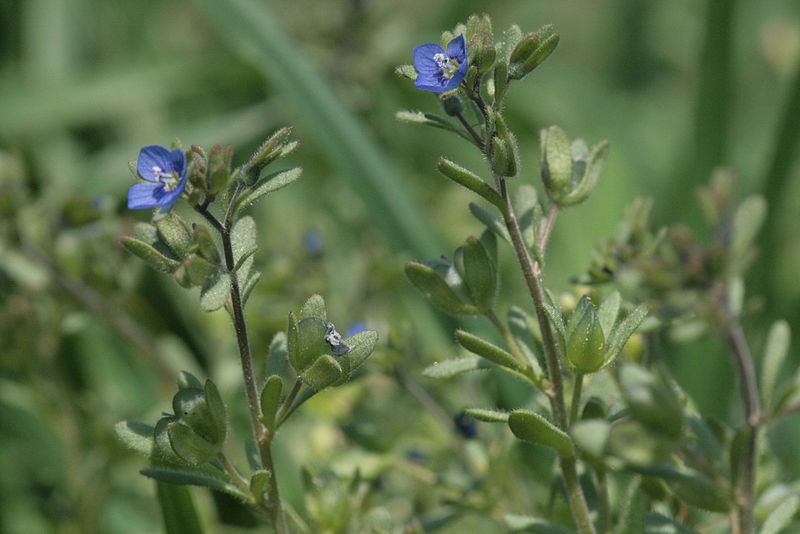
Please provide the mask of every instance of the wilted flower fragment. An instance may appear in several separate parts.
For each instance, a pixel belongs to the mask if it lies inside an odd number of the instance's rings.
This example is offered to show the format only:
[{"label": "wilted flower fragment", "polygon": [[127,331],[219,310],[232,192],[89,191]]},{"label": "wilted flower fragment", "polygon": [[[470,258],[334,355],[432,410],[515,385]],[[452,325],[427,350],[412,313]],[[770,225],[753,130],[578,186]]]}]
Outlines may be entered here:
[{"label": "wilted flower fragment", "polygon": [[171,206],[183,192],[186,184],[186,157],[184,152],[179,149],[171,151],[161,146],[153,145],[141,148],[137,162],[137,173],[146,182],[135,184],[130,187],[128,194],[128,209],[144,209]]}]

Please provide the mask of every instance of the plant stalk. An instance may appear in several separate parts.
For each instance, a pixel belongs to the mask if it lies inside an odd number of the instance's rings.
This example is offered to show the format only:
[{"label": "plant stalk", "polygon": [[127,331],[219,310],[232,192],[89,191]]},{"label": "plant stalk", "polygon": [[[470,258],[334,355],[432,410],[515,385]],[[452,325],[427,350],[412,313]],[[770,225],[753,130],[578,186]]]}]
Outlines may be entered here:
[{"label": "plant stalk", "polygon": [[271,522],[276,534],[288,534],[288,529],[282,509],[276,473],[271,450],[271,437],[261,421],[261,412],[252,357],[250,350],[246,323],[237,274],[234,270],[235,264],[232,246],[231,233],[233,225],[233,207],[242,189],[243,184],[239,183],[231,196],[223,224],[207,209],[208,201],[196,208],[220,234],[222,242],[226,268],[231,282],[230,296],[234,327],[239,351],[245,390],[247,396],[252,428],[258,447],[263,467],[270,472],[268,491],[268,508]]},{"label": "plant stalk", "polygon": [[[504,179],[494,177],[499,186],[499,191],[506,204],[506,210],[502,210],[505,224],[509,232],[518,262],[520,266],[531,296],[541,333],[542,343],[551,389],[549,397],[555,422],[558,428],[567,432],[568,422],[564,399],[562,378],[556,344],[553,335],[551,325],[544,308],[544,291],[541,280],[541,271],[538,264],[533,261],[524,243]],[[595,534],[595,530],[590,518],[588,508],[578,478],[575,457],[559,459],[567,491],[570,508],[580,534]]]},{"label": "plant stalk", "polygon": [[745,421],[749,430],[742,461],[742,473],[740,486],[737,498],[738,510],[738,529],[741,534],[752,534],[754,527],[754,491],[756,475],[756,462],[758,427],[760,416],[759,394],[754,365],[752,356],[740,322],[731,309],[726,292],[724,303],[727,319],[725,327],[725,337],[731,349],[731,353],[739,378],[741,395],[744,403],[745,411]]}]

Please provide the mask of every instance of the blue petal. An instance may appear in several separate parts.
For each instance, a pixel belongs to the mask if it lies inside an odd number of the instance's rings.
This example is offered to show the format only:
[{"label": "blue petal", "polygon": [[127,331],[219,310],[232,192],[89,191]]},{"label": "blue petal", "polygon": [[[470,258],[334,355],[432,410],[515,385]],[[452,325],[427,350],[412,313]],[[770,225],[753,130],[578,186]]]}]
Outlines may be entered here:
[{"label": "blue petal", "polygon": [[432,75],[440,72],[439,66],[432,57],[438,53],[444,54],[442,47],[434,43],[427,43],[415,47],[413,51],[413,57],[415,69],[421,74],[425,74]]},{"label": "blue petal", "polygon": [[448,90],[454,89],[459,85],[466,75],[468,68],[468,64],[465,60],[454,73],[452,78],[446,82],[443,90],[447,91]]},{"label": "blue petal", "polygon": [[443,76],[439,71],[435,74],[420,73],[417,77],[414,83],[418,89],[426,90],[435,92],[439,92],[443,91],[442,86],[444,82]]},{"label": "blue petal", "polygon": [[152,145],[141,148],[137,162],[137,171],[140,177],[149,181],[158,181],[158,177],[153,171],[153,167],[159,167],[162,171],[167,172],[172,169],[171,153],[166,148],[156,145]]},{"label": "blue petal", "polygon": [[171,191],[167,192],[165,191],[160,201],[160,207],[169,207],[179,198],[183,191],[184,191],[187,179],[185,175],[183,175],[180,180],[177,186]]},{"label": "blue petal", "polygon": [[163,185],[155,183],[137,183],[130,187],[128,193],[128,209],[146,209],[156,207],[160,205],[159,201],[163,194]]},{"label": "blue petal", "polygon": [[186,168],[187,159],[184,151],[180,149],[169,151],[168,155],[169,165],[168,169],[171,171],[175,171],[182,178],[184,175]]},{"label": "blue petal", "polygon": [[464,35],[461,34],[450,41],[447,46],[447,56],[458,61],[462,66],[466,61],[466,43]]}]

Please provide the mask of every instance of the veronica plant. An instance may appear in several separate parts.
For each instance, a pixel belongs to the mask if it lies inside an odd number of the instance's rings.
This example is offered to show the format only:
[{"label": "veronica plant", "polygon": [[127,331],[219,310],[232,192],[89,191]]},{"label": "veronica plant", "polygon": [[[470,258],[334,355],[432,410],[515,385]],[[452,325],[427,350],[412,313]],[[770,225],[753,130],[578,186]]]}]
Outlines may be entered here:
[{"label": "veronica plant", "polygon": [[[134,169],[143,182],[131,186],[128,206],[133,209],[155,208],[152,222],[136,224],[133,236],[122,238],[122,245],[158,271],[172,276],[182,288],[200,287],[200,307],[209,313],[224,308],[232,319],[239,354],[252,434],[240,443],[241,451],[249,451],[250,472],[241,470],[228,455],[226,443],[231,441],[226,406],[213,380],[202,381],[188,372],[181,373],[171,409],[153,426],[133,421],[123,421],[116,426],[117,435],[129,446],[149,457],[149,465],[141,473],[162,483],[205,486],[238,498],[271,524],[276,533],[289,532],[271,448],[277,432],[299,405],[321,390],[345,383],[371,354],[377,341],[377,333],[361,327],[356,334],[342,336],[328,317],[322,296],[312,295],[297,312],[289,312],[287,330],[276,335],[269,348],[266,366],[268,376],[257,376],[253,363],[244,306],[260,277],[253,258],[259,244],[254,218],[244,214],[248,206],[297,180],[301,174],[299,167],[267,172],[268,165],[292,153],[298,145],[287,127],[276,132],[242,165],[232,169],[232,147],[214,146],[209,152],[196,145],[186,151],[176,146],[171,150],[158,146],[143,147]],[[188,222],[170,208],[182,197],[203,222]],[[161,500],[167,522],[174,516],[168,497]],[[283,369],[288,363],[292,371],[288,379]],[[178,523],[176,532],[189,527]]]},{"label": "veronica plant", "polygon": [[[600,257],[583,283],[614,282],[635,302],[625,302],[617,290],[604,296],[592,288],[577,302],[556,298],[543,284],[547,247],[559,211],[585,202],[595,189],[609,145],[604,141],[591,147],[581,139],[571,140],[557,125],[541,130],[540,175],[547,202],[544,206],[531,183],[523,183],[511,194],[512,181],[525,179],[518,143],[504,116],[505,94],[530,74],[555,50],[560,38],[551,25],[526,34],[514,25],[495,41],[489,16],[474,16],[442,35],[441,44],[426,44],[414,48],[414,65],[398,66],[397,73],[415,81],[415,87],[436,93],[445,115],[412,111],[399,112],[399,120],[445,130],[471,143],[487,163],[484,171],[473,170],[442,156],[436,170],[477,195],[488,204],[469,204],[470,212],[487,227],[479,237],[470,237],[448,258],[405,264],[407,278],[441,311],[458,316],[484,316],[496,329],[501,345],[462,329],[455,332],[456,341],[473,356],[439,362],[425,370],[428,377],[447,378],[468,371],[491,368],[519,378],[535,392],[532,405],[504,413],[492,407],[466,410],[477,420],[505,424],[517,439],[549,447],[556,455],[559,470],[552,488],[562,488],[572,521],[556,517],[553,506],[540,505],[531,515],[506,514],[506,524],[516,531],[597,533],[690,532],[699,524],[729,523],[733,532],[750,534],[754,529],[756,439],[760,410],[753,363],[729,296],[733,283],[752,253],[749,247],[757,227],[758,201],[753,201],[730,221],[713,199],[725,195],[705,193],[705,208],[718,217],[720,246],[711,250],[701,273],[692,273],[689,251],[659,249],[665,234],[651,234],[634,212],[634,226],[608,247],[610,254]],[[716,325],[722,325],[740,375],[746,412],[745,424],[735,436],[703,418],[661,365],[618,358],[630,341],[641,344],[640,328],[650,332],[668,325],[660,312],[665,299],[645,299],[616,276],[622,266],[631,267],[638,256],[651,267],[656,256],[666,263],[656,274],[674,273],[673,293],[695,289],[682,284],[683,276],[697,275],[705,289],[718,286]],[[510,244],[528,291],[527,299],[511,307],[504,321],[497,311],[499,286],[498,245]],[[788,523],[787,509],[772,508],[768,532]],[[792,516],[797,506],[796,499],[785,503]],[[660,313],[649,319],[647,303]],[[723,449],[731,468],[722,466]],[[780,406],[786,409],[788,393],[784,393]],[[692,246],[680,239],[675,246]],[[612,493],[614,486],[628,489]]]}]

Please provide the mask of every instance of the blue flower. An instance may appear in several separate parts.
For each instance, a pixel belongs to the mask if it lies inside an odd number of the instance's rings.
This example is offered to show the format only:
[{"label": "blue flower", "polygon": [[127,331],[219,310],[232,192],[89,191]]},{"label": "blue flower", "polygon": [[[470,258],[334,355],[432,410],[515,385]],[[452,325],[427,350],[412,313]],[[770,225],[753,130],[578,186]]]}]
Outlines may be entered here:
[{"label": "blue flower", "polygon": [[419,89],[435,92],[442,92],[455,89],[464,78],[468,68],[466,42],[463,34],[454,38],[448,43],[446,52],[440,45],[433,43],[424,44],[415,47],[413,52],[414,66],[419,74],[415,81],[415,86]]},{"label": "blue flower", "polygon": [[160,207],[167,208],[171,206],[183,192],[186,184],[186,157],[184,152],[179,149],[170,151],[161,146],[153,145],[141,148],[137,162],[137,171],[139,175],[145,182],[136,184],[130,187],[128,194],[128,209],[144,209]]},{"label": "blue flower", "polygon": [[365,323],[361,321],[357,321],[349,325],[344,337],[350,337],[355,335],[361,332],[366,330],[367,328]]}]

